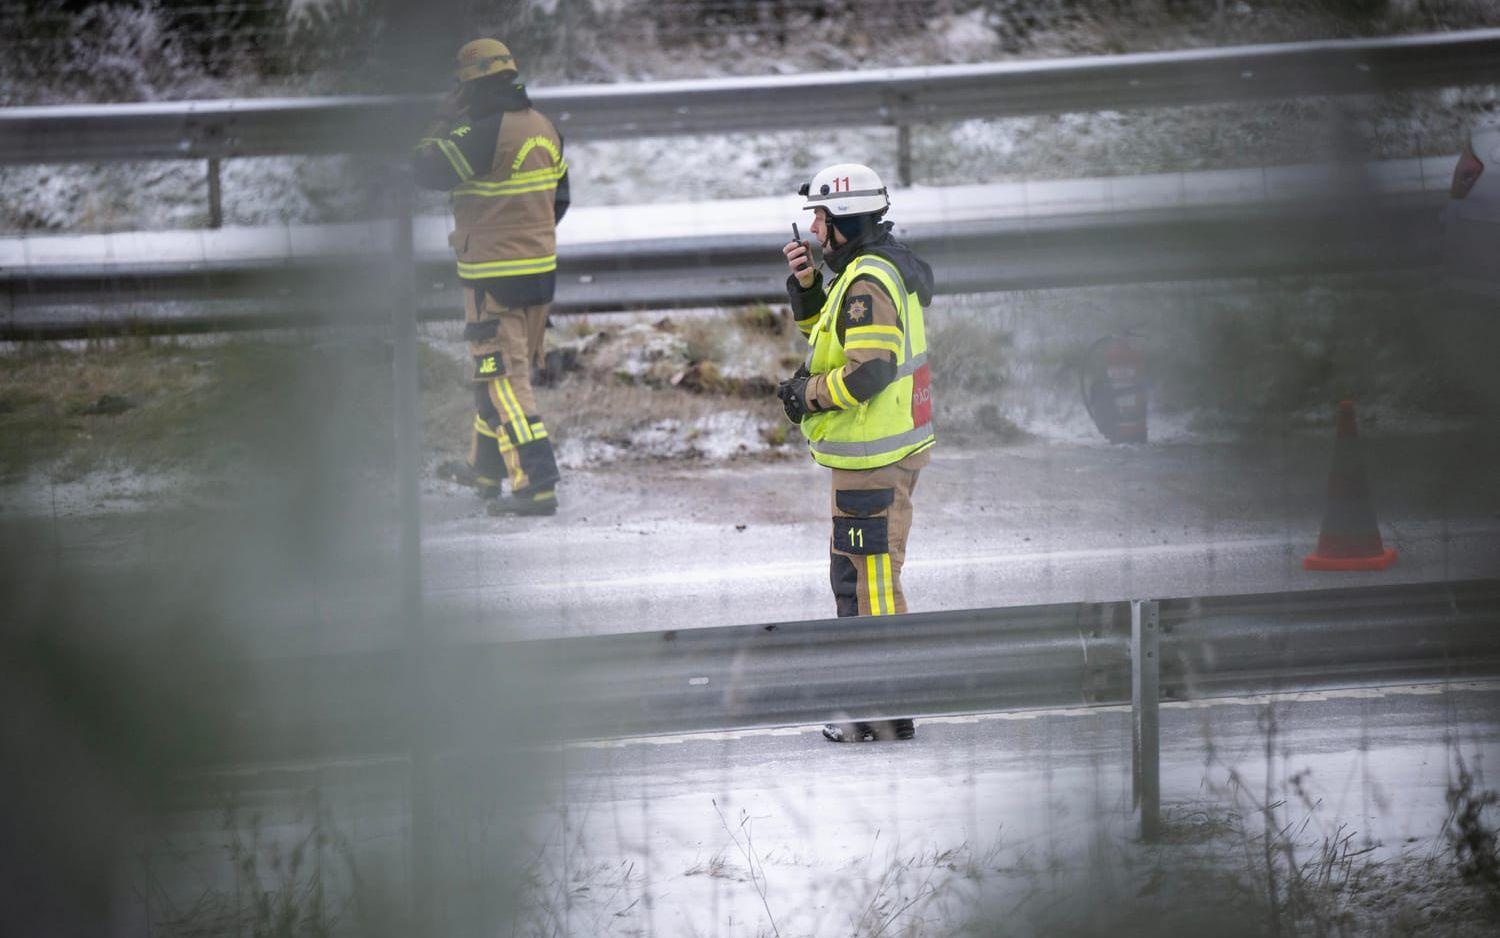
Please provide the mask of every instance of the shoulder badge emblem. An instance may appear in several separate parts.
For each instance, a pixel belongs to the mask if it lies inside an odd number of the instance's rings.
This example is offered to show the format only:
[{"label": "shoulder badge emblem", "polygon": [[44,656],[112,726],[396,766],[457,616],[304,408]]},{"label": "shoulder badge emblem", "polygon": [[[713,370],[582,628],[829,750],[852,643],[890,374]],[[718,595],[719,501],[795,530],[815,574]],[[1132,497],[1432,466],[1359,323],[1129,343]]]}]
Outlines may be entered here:
[{"label": "shoulder badge emblem", "polygon": [[852,324],[856,324],[862,321],[869,315],[871,306],[870,297],[864,293],[846,300],[844,314],[847,321]]}]

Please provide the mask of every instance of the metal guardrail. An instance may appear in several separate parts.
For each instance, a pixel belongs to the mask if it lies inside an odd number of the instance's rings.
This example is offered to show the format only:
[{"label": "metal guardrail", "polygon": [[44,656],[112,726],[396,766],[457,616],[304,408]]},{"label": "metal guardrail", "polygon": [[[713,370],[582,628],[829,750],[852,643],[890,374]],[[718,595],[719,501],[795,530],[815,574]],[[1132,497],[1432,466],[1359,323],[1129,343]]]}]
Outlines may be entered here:
[{"label": "metal guardrail", "polygon": [[[1364,92],[1500,81],[1500,29],[1439,35],[872,72],[548,89],[536,95],[574,139],[908,122],[1320,94]],[[945,292],[1027,289],[1093,284],[1429,266],[1437,262],[1436,207],[1418,199],[1389,198],[1354,211],[1317,199],[1280,216],[1247,206],[1124,211],[1041,219],[1019,217],[911,230],[910,236],[936,264]],[[180,332],[360,321],[360,286],[384,282],[383,258],[372,253],[363,258],[290,257],[259,262],[208,258],[191,264],[127,263],[0,267],[4,338],[89,336],[121,331]],[[0,110],[0,163],[163,158],[210,159],[211,217],[217,219],[217,161],[229,156],[385,150],[405,144],[432,104],[428,97],[199,102]],[[561,312],[775,301],[782,289],[760,238],[741,236],[578,246],[563,254],[557,308]],[[447,318],[457,306],[456,283],[445,263],[423,263],[419,302],[425,318]],[[326,286],[335,283],[346,302],[328,305]],[[185,313],[162,307],[177,301],[193,304]]]},{"label": "metal guardrail", "polygon": [[[950,120],[1272,99],[1295,96],[1369,93],[1500,82],[1500,28],[1397,38],[1327,41],[1067,59],[712,80],[536,88],[533,97],[571,140],[881,125],[897,126]],[[26,107],[0,110],[0,164],[160,159],[203,159],[302,153],[389,152],[405,148],[437,99],[425,96],[173,102],[100,106]]]},{"label": "metal guardrail", "polygon": [[[1439,204],[1431,194],[1407,193],[1370,199],[1361,205],[1323,199],[1288,205],[1202,206],[1172,210],[1146,209],[910,227],[902,234],[932,264],[943,294],[1049,288],[1121,283],[1418,268],[1440,264]],[[371,254],[336,257],[305,256],[163,264],[156,262],[53,264],[43,268],[0,268],[0,339],[75,338],[124,333],[178,333],[291,326],[380,325],[389,256]],[[555,313],[785,302],[784,276],[778,272],[776,238],[745,234],[575,245],[560,254]],[[418,314],[427,321],[457,318],[460,287],[448,255],[418,257]]]},{"label": "metal guardrail", "polygon": [[[1115,706],[1131,703],[1131,602],[1062,604],[665,631],[444,648],[431,651],[430,685],[438,689],[442,746],[486,738],[501,719],[514,739],[604,738],[817,723],[832,718],[868,719],[1059,707]],[[1165,700],[1500,676],[1500,579],[1266,594],[1159,600],[1160,698]],[[233,761],[404,752],[400,698],[406,659],[394,652],[259,662],[248,668],[254,709],[240,708],[219,756]]]}]

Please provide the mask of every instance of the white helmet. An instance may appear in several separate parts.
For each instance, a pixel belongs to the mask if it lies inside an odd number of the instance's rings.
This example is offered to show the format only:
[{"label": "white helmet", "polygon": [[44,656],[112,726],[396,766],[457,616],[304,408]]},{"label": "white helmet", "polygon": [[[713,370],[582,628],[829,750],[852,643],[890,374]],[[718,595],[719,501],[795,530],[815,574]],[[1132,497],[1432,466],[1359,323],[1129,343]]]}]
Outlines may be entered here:
[{"label": "white helmet", "polygon": [[884,212],[889,206],[887,189],[873,169],[859,163],[841,163],[824,168],[799,188],[799,193],[805,197],[804,210],[823,208],[831,215],[839,217]]}]

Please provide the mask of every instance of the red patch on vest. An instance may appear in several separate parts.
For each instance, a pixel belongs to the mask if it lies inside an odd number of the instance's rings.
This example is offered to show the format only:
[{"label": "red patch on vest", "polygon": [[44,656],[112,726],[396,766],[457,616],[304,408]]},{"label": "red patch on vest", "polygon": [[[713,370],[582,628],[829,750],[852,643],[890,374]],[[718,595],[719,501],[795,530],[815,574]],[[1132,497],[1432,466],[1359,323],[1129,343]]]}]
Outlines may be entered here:
[{"label": "red patch on vest", "polygon": [[913,375],[911,406],[912,419],[914,427],[924,426],[932,421],[932,395],[930,385],[930,366],[925,363],[916,369]]}]

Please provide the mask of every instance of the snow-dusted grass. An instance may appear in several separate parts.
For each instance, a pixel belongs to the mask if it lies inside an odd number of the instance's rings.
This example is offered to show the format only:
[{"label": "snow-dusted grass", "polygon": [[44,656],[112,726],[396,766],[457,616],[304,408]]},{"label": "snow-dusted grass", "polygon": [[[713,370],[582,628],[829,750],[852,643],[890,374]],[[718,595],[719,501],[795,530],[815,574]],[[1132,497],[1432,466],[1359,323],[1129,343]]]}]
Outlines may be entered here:
[{"label": "snow-dusted grass", "polygon": [[[1329,401],[1355,395],[1367,419],[1422,426],[1496,405],[1483,354],[1492,319],[1448,308],[1426,284],[1322,283],[1162,285],[972,297],[939,296],[929,315],[939,431],[951,438],[1006,442],[1030,436],[1079,442],[1100,440],[1080,402],[1078,361],[1098,336],[1135,330],[1150,362],[1153,440],[1186,440],[1276,423],[1323,424]],[[932,185],[1296,162],[1337,157],[1385,157],[1452,149],[1466,121],[1498,119],[1495,89],[1468,89],[1356,100],[1321,100],[975,121],[915,128],[913,138],[917,182]],[[712,313],[564,323],[553,342],[582,356],[584,371],[539,394],[566,464],[581,466],[635,458],[718,459],[798,449],[768,391],[796,365],[796,337]],[[797,20],[783,44],[751,46],[733,29],[675,33],[666,19],[651,38],[624,31],[610,44],[591,42],[586,32],[634,8],[623,0],[582,26],[577,49],[605,79],[788,71],[1131,49],[1334,34],[1332,13],[1271,3],[1255,17],[1233,5],[1214,27],[1162,11],[1127,13],[1112,5],[958,4],[876,45],[847,22]],[[571,144],[575,205],[683,202],[787,192],[821,164],[851,158],[895,174],[895,130],[874,128]],[[164,163],[0,168],[0,226],[68,231],[197,226],[207,221],[205,167],[196,161]],[[355,218],[368,209],[372,163],[345,157],[228,160],[223,167],[226,224]],[[438,329],[429,344],[424,438],[442,455],[460,452],[470,404],[461,376],[462,343]],[[200,84],[177,46],[132,73],[127,55],[158,27],[139,17],[123,24],[110,75],[132,82],[120,97],[173,97],[179,91],[241,93],[240,87]],[[1485,20],[1484,11],[1455,2],[1423,6],[1433,25]],[[1421,25],[1403,4],[1371,22],[1397,32]],[[125,426],[140,416],[48,418],[69,432],[78,421]],[[62,436],[25,452],[33,468]],[[30,404],[4,417],[13,422],[41,410]],[[442,197],[428,196],[423,206],[440,211]],[[539,75],[561,75],[541,59]]]},{"label": "snow-dusted grass", "polygon": [[[835,4],[829,17],[811,18],[802,5],[778,41],[767,43],[752,23],[673,29],[684,8],[640,11],[634,3],[604,5],[575,25],[572,39],[533,57],[532,84],[791,72],[1125,51],[1472,26],[1500,22],[1495,11],[1463,0],[1389,5],[1383,14],[1349,12],[1349,19],[1307,4],[1231,5],[1221,22],[1212,3],[1179,11],[1103,3],[1034,5],[993,2],[869,7],[857,19]],[[1455,151],[1467,126],[1500,120],[1495,87],[1404,94],[1368,99],[1324,99],[972,121],[912,128],[914,182],[930,185],[1132,174],[1350,159],[1384,159]],[[896,177],[896,132],[891,128],[660,138],[569,144],[575,205],[692,201],[790,192],[821,165],[846,160],[866,162],[890,178]],[[202,225],[208,219],[203,165],[190,164],[0,168],[0,229],[84,231]],[[286,157],[225,163],[225,223],[340,220],[367,212],[372,191],[359,169],[340,159]],[[122,15],[108,49],[81,48],[57,65],[58,70],[92,54],[107,62],[97,100],[149,100],[299,92],[282,81],[261,84],[244,68],[206,75],[178,45],[148,55],[162,41],[160,14]],[[528,17],[556,17],[556,8],[544,3],[528,6]],[[42,77],[18,75],[11,87],[42,89]],[[328,90],[323,77],[309,75],[303,93]],[[566,44],[578,58],[570,69],[555,56]],[[38,90],[27,102],[62,100],[56,91]],[[438,211],[442,199],[428,196],[422,206]]]},{"label": "snow-dusted grass", "polygon": [[[1330,425],[1335,401],[1353,397],[1367,429],[1431,432],[1470,422],[1500,407],[1488,353],[1500,340],[1487,310],[1455,303],[1424,278],[1393,277],[1139,286],[937,297],[927,315],[938,433],[952,444],[1004,445],[1032,438],[1106,446],[1081,403],[1080,368],[1090,345],[1105,335],[1128,335],[1146,358],[1152,442],[1205,442]],[[283,414],[290,394],[304,394],[343,413],[360,447],[360,469],[380,470],[383,460],[369,461],[390,429],[388,351],[380,343],[333,334],[312,340],[298,336],[17,345],[0,357],[0,469],[13,482],[33,476],[55,486],[98,473],[106,491],[136,492],[135,474],[218,473],[266,458],[253,439],[292,426],[314,433],[302,409]],[[796,366],[805,347],[782,306],[739,311],[698,310],[624,316],[559,317],[548,346],[572,363],[555,384],[537,388],[539,407],[568,469],[655,460],[714,462],[751,458],[801,458],[800,434],[784,420],[774,389]],[[456,323],[428,326],[422,350],[423,437],[434,460],[460,458],[467,449],[473,407],[465,347]],[[129,402],[117,414],[99,406],[105,397]]]},{"label": "snow-dusted grass", "polygon": [[[1319,163],[1334,160],[1379,160],[1457,152],[1467,127],[1500,121],[1500,93],[1490,88],[1360,99],[1309,99],[1249,105],[1221,105],[968,121],[914,127],[912,137],[913,182],[920,185],[957,185]],[[888,179],[897,179],[897,136],[894,128],[874,127],[688,138],[660,138],[571,144],[569,149],[576,204],[631,204],[697,201],[790,193],[820,167],[843,160],[867,163]]]},{"label": "snow-dusted grass", "polygon": [[[43,165],[0,167],[0,226],[22,230],[44,230],[68,233],[203,228],[209,224],[208,171],[207,161],[160,161],[90,165]],[[225,226],[258,225],[315,220],[333,222],[368,218],[379,207],[373,197],[374,160],[341,156],[317,157],[270,157],[229,160],[221,162],[221,204]]]},{"label": "snow-dusted grass", "polygon": [[1334,402],[1352,397],[1374,423],[1428,432],[1500,408],[1500,393],[1482,349],[1499,340],[1492,317],[1442,291],[1438,282],[1422,277],[1392,276],[1138,285],[937,298],[928,317],[939,427],[961,438],[1013,438],[1018,432],[1073,442],[1103,442],[1083,407],[1079,371],[1090,345],[1106,335],[1125,335],[1146,356],[1152,439],[1158,442],[1203,440],[1331,424]]},{"label": "snow-dusted grass", "polygon": [[[795,369],[795,343],[785,319],[759,307],[740,315],[721,311],[683,311],[620,317],[581,317],[562,320],[549,336],[549,347],[574,353],[576,368],[555,385],[536,387],[537,401],[565,468],[589,468],[646,460],[722,461],[788,451],[784,416],[772,393],[776,380]],[[428,443],[450,459],[467,447],[470,400],[464,378],[464,346],[456,331],[445,326],[429,329],[428,346],[449,362],[428,395]]]},{"label": "snow-dusted grass", "polygon": [[250,481],[309,473],[299,484],[331,473],[350,483],[387,468],[391,380],[388,349],[377,341],[339,336],[323,344],[299,334],[272,339],[235,337],[189,342],[131,339],[66,344],[28,343],[0,358],[0,479],[13,482],[28,479],[54,485],[94,480],[98,495],[128,495],[154,488],[141,483],[136,473],[159,475],[168,480],[192,475],[207,486],[230,479]]},{"label": "snow-dusted grass", "polygon": [[[1359,753],[1331,751],[1321,736],[1315,753],[1300,754],[1276,726],[1298,706],[1292,698],[1243,698],[1261,732],[1214,743],[1214,716],[1203,715],[1203,764],[1176,775],[1178,796],[1165,801],[1157,842],[1140,842],[1129,792],[1127,747],[1116,775],[1103,755],[1079,776],[1045,758],[1005,785],[975,769],[961,746],[943,750],[940,791],[904,784],[901,750],[840,748],[807,754],[814,731],[797,728],[582,744],[593,748],[709,746],[746,736],[758,737],[768,753],[787,752],[758,782],[739,773],[702,772],[706,791],[641,802],[639,823],[635,805],[583,791],[585,811],[553,809],[536,823],[526,856],[523,920],[560,923],[559,934],[626,934],[668,921],[701,934],[736,922],[753,934],[812,935],[1344,935],[1489,934],[1500,920],[1493,794],[1466,765],[1485,751],[1484,743],[1437,745],[1432,768],[1423,770],[1410,753],[1375,744]],[[1391,786],[1411,773],[1427,776],[1420,807],[1402,801]],[[1033,715],[990,714],[919,721],[925,726],[993,720],[1029,722]],[[978,800],[982,818],[1008,818],[992,830],[943,798]],[[969,834],[949,837],[910,822],[912,814],[952,824]],[[617,772],[654,761],[646,754],[606,767]],[[1419,697],[1446,692],[1429,685],[1392,691]],[[1077,711],[1070,716],[1103,727],[1101,713]],[[1199,700],[1177,705],[1202,711],[1217,705]],[[1340,692],[1373,700],[1377,689]]]},{"label": "snow-dusted grass", "polygon": [[[1332,160],[1377,160],[1457,152],[1467,128],[1500,122],[1500,94],[1493,88],[1342,101],[1315,99],[1281,103],[1074,114],[917,126],[912,132],[914,184],[957,185],[1316,163]],[[698,202],[791,193],[820,167],[839,161],[865,162],[893,182],[897,177],[896,130],[877,127],[569,143],[568,150],[573,201],[576,206]],[[200,161],[168,163],[0,167],[0,228],[15,230],[93,231],[203,226],[208,216],[206,165]],[[225,224],[337,221],[367,216],[376,209],[375,160],[344,157],[281,157],[225,161],[222,186]],[[443,195],[422,194],[418,207],[429,214],[445,211]]]},{"label": "snow-dusted grass", "polygon": [[[446,835],[463,841],[467,852],[451,861],[453,881],[483,880],[494,900],[480,912],[452,899],[449,908],[500,917],[520,935],[712,934],[732,927],[753,935],[949,936],[1158,935],[1490,935],[1500,918],[1494,883],[1460,844],[1481,843],[1485,862],[1494,863],[1494,794],[1470,774],[1457,744],[1449,750],[1448,817],[1431,829],[1385,844],[1329,800],[1346,781],[1320,777],[1273,744],[1267,779],[1241,777],[1210,755],[1200,794],[1165,803],[1157,842],[1138,841],[1129,799],[1114,798],[1115,782],[1096,779],[1092,794],[1049,776],[1046,789],[984,789],[982,800],[1036,799],[1054,814],[1032,831],[1007,826],[951,840],[900,825],[901,805],[887,821],[858,812],[871,810],[870,791],[826,792],[821,775],[758,792],[707,772],[702,794],[673,794],[669,803],[611,801],[611,788],[589,789],[584,801],[528,813],[507,796],[504,807]],[[236,862],[268,863],[309,831],[343,848],[331,866],[326,909],[356,910],[381,900],[367,890],[371,872],[402,847],[399,838],[353,838],[335,810],[279,825],[232,807],[224,812],[223,852]],[[1363,770],[1355,770],[1366,811],[1387,819],[1405,814]],[[824,750],[835,778],[857,759],[878,777],[889,772],[872,753]],[[199,908],[217,915],[240,905],[239,892],[222,879]],[[809,729],[790,727],[753,733],[798,754]],[[677,737],[579,744],[571,748],[683,744]],[[642,841],[629,837],[638,814],[652,817]],[[1273,743],[1276,702],[1261,705]],[[887,797],[923,798],[892,783]],[[224,860],[201,849],[199,863],[210,868]],[[687,815],[704,821],[690,830],[681,826]],[[599,833],[613,823],[618,841]],[[292,883],[313,876],[306,865]],[[448,881],[443,896],[460,892]]]}]

